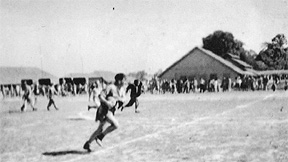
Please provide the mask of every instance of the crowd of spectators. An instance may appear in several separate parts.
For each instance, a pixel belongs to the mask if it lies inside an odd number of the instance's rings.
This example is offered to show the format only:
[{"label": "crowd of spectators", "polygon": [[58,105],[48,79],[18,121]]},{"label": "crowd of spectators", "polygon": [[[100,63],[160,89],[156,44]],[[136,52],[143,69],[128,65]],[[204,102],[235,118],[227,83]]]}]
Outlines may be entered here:
[{"label": "crowd of spectators", "polygon": [[[65,81],[61,84],[54,84],[52,83],[48,85],[41,85],[38,83],[37,82],[30,85],[29,85],[31,88],[35,96],[46,96],[48,92],[49,88],[49,86],[52,86],[53,91],[55,95],[62,96],[74,96],[88,93],[88,86],[87,84],[83,84],[67,83]],[[24,89],[23,85],[19,84],[20,85],[6,85],[8,86],[1,85],[0,90],[1,88],[1,95],[4,97],[2,98],[9,97],[20,97],[23,95]]]},{"label": "crowd of spectators", "polygon": [[265,90],[263,91],[282,89],[287,90],[288,86],[288,75],[265,75],[261,76],[239,76],[233,79],[229,77],[217,78],[206,80],[203,78],[198,79],[194,78],[190,80],[187,78],[175,80],[175,79],[170,80],[154,78],[148,82],[147,87],[147,91],[151,92],[152,94],[156,93],[161,94],[170,93],[174,94],[175,93],[195,93],[214,92],[218,92],[241,91],[248,91]]},{"label": "crowd of spectators", "polygon": [[[203,78],[195,79],[197,78],[190,79],[186,78],[182,79],[174,79],[170,80],[155,78],[147,81],[143,81],[143,87],[142,91],[145,93],[159,94],[172,93],[172,94],[179,93],[194,93],[217,92],[242,91],[259,91],[261,90],[266,91],[270,90],[274,91],[278,89],[279,90],[287,90],[288,86],[288,75],[264,75],[262,76],[239,76],[233,79],[229,77],[217,78],[206,80]],[[94,88],[92,83],[88,84],[76,84],[72,82],[66,83],[65,81],[60,84],[44,85],[40,85],[39,83],[35,83],[30,85],[32,90],[35,95],[40,96],[46,96],[50,86],[52,86],[54,94],[60,96],[75,96],[84,94],[88,94],[90,96]],[[23,88],[20,84],[18,85],[13,85],[5,86],[1,85],[1,93],[3,98],[8,97],[21,97],[23,94]],[[105,86],[105,83],[101,83],[101,86]]]}]

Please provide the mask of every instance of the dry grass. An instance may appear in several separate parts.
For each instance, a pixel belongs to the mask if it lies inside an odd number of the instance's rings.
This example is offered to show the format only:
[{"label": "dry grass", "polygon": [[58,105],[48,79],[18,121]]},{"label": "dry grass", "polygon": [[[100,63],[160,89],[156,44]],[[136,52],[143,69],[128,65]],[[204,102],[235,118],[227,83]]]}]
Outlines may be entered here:
[{"label": "dry grass", "polygon": [[96,143],[92,143],[93,152],[89,153],[82,149],[84,143],[98,125],[93,120],[95,111],[87,112],[87,97],[65,98],[57,98],[56,102],[62,110],[57,111],[52,108],[50,112],[46,111],[47,98],[39,98],[37,103],[38,111],[33,113],[29,107],[26,113],[19,113],[21,103],[20,99],[0,101],[1,132],[0,161],[102,161],[150,161],[228,161],[243,162],[250,161],[273,162],[288,161],[288,121],[287,92],[242,92],[220,93],[165,95],[144,95],[140,97],[140,114],[134,114],[134,108],[128,108],[122,112],[115,112],[120,124],[120,128],[103,139],[104,148],[99,148]]}]

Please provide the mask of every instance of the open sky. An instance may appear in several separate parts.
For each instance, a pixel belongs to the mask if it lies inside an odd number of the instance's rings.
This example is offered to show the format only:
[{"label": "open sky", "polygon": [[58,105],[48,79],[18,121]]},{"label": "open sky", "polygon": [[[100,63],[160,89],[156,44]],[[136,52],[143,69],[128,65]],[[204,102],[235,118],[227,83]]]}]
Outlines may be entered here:
[{"label": "open sky", "polygon": [[130,72],[144,70],[150,73],[154,73],[160,69],[164,70],[196,46],[202,46],[202,39],[217,30],[227,31],[232,33],[236,39],[241,40],[245,44],[244,49],[252,49],[258,53],[261,49],[264,42],[270,42],[275,35],[281,33],[288,37],[288,0],[190,0],[92,0],[0,0],[1,4],[0,13],[1,22],[0,27],[0,66],[36,66],[57,76],[61,76],[73,72],[91,72],[95,70],[105,70],[115,72]]}]

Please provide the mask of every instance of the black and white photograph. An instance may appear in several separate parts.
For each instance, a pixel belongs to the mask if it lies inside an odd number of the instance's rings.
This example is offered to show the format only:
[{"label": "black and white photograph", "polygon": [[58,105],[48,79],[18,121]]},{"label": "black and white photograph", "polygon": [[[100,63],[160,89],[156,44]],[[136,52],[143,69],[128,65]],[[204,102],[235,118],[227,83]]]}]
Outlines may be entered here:
[{"label": "black and white photograph", "polygon": [[96,161],[107,162],[288,162],[288,0],[0,0],[0,162],[92,162]]}]

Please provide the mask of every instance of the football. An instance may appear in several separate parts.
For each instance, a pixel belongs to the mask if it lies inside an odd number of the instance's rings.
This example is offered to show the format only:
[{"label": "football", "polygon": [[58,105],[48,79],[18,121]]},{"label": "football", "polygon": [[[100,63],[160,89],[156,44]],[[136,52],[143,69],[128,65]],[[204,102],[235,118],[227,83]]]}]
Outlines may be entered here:
[{"label": "football", "polygon": [[111,96],[107,98],[108,102],[112,105],[113,105],[113,107],[116,105],[117,101],[113,96]]}]

